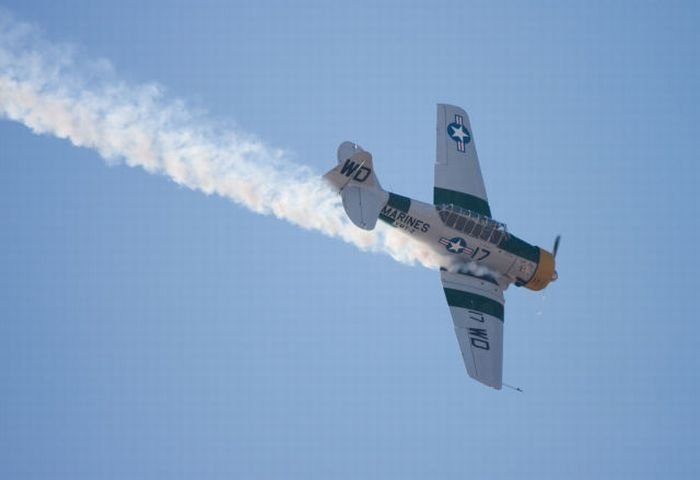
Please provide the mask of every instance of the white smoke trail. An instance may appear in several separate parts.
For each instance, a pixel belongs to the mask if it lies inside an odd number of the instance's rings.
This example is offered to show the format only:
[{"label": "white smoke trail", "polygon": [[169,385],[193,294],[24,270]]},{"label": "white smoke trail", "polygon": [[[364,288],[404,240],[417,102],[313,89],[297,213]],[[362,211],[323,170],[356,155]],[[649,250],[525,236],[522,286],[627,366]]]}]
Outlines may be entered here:
[{"label": "white smoke trail", "polygon": [[80,61],[73,47],[48,43],[35,27],[15,20],[10,14],[0,11],[0,116],[22,123],[38,134],[48,134],[68,140],[74,145],[94,149],[109,163],[123,162],[132,167],[140,167],[148,172],[165,175],[178,184],[209,194],[218,194],[261,214],[271,214],[303,228],[316,230],[332,237],[339,237],[363,250],[387,253],[400,262],[435,267],[438,261],[429,250],[391,229],[381,227],[371,232],[362,231],[348,221],[336,195],[322,183],[319,175],[308,168],[288,161],[283,151],[274,149],[252,136],[205,119],[191,111],[180,100],[166,100],[158,84],[130,85],[118,80],[107,61]]}]

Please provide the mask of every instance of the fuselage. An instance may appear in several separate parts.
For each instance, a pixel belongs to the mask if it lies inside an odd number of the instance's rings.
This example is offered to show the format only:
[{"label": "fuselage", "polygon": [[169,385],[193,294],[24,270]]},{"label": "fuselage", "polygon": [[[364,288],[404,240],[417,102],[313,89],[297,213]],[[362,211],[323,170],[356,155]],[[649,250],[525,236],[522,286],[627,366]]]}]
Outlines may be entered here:
[{"label": "fuselage", "polygon": [[500,283],[504,280],[535,290],[542,290],[554,277],[554,260],[550,253],[526,242],[507,231],[505,225],[481,214],[451,204],[433,205],[389,192],[389,196],[379,215],[380,220],[400,230],[433,249],[441,258],[441,267],[447,269],[491,279]]}]

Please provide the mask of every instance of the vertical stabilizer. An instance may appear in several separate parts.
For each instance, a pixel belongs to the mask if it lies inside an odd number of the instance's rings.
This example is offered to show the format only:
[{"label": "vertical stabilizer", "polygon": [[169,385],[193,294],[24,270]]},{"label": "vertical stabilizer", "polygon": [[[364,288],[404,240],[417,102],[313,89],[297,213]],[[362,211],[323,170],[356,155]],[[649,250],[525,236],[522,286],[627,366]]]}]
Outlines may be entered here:
[{"label": "vertical stabilizer", "polygon": [[372,230],[375,226],[379,213],[388,200],[388,193],[382,189],[374,172],[371,154],[352,142],[343,142],[338,149],[338,165],[324,175],[324,179],[329,183],[340,193],[346,214],[355,225],[366,230]]}]

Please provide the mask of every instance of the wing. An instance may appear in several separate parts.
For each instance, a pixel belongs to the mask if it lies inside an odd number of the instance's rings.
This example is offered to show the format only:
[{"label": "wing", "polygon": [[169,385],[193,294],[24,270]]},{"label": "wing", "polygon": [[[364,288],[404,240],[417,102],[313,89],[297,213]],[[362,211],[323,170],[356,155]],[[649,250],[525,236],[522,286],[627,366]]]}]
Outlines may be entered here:
[{"label": "wing", "polygon": [[454,324],[459,345],[468,374],[479,382],[497,389],[502,388],[503,329],[504,309],[503,289],[492,281],[462,274],[452,273],[442,270],[441,279]]},{"label": "wing", "polygon": [[447,204],[453,204],[482,214],[491,217],[491,213],[480,168],[468,115],[463,109],[451,105],[439,104],[437,110],[437,152],[435,169],[434,200],[434,205]]}]

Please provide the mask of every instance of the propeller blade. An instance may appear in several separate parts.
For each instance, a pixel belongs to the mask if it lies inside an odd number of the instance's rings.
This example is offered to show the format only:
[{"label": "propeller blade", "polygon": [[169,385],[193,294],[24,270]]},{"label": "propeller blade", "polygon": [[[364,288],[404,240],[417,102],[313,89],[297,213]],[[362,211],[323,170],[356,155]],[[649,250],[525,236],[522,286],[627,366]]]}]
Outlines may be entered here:
[{"label": "propeller blade", "polygon": [[552,254],[555,259],[556,257],[559,246],[561,238],[561,235],[557,235],[554,242],[553,250]]}]

